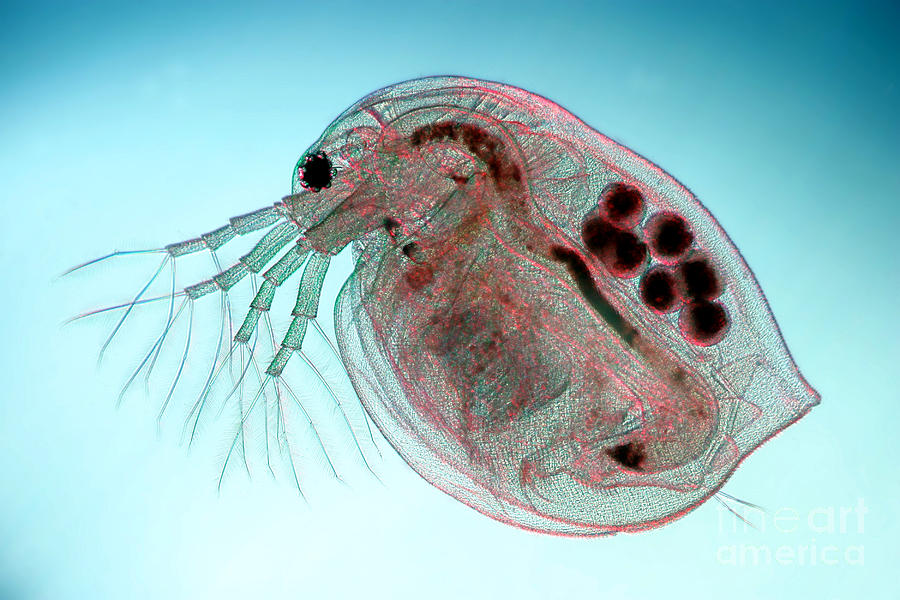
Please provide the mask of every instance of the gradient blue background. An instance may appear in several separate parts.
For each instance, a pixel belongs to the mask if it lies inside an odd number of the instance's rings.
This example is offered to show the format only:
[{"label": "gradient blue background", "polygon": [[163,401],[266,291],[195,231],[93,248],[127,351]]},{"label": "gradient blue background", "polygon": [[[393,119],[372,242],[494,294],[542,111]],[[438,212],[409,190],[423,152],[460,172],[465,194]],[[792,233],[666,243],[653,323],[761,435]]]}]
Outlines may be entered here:
[{"label": "gradient blue background", "polygon": [[[0,11],[0,245],[3,269],[0,422],[0,598],[558,598],[900,598],[897,574],[898,424],[898,139],[898,11],[895,3],[773,2],[669,3],[419,2],[261,3],[251,10],[225,3],[173,4],[4,3]],[[384,487],[356,468],[345,487],[321,478],[304,505],[287,480],[273,481],[259,468],[250,482],[236,472],[217,496],[216,477],[224,437],[208,436],[191,454],[179,444],[177,419],[157,431],[153,419],[163,387],[133,393],[120,411],[112,407],[119,387],[145,347],[146,337],[123,335],[101,371],[95,354],[113,322],[107,318],[60,327],[66,316],[128,297],[154,264],[138,258],[58,281],[64,268],[115,249],[153,247],[208,231],[232,216],[272,203],[289,191],[291,169],[300,154],[338,113],[364,94],[394,81],[448,72],[509,82],[556,100],[593,126],[661,165],[692,189],[718,219],[754,269],[801,370],[824,397],[820,407],[745,462],[724,490],[769,509],[764,531],[733,531],[734,522],[712,501],[670,526],[638,535],[586,540],[537,536],[489,520],[429,487],[389,452],[377,465]],[[837,565],[729,563],[729,549],[811,545],[839,548]],[[817,520],[861,501],[868,509],[862,529],[853,515],[845,532]],[[776,511],[795,511],[802,518],[793,534],[771,526]],[[349,264],[344,260],[328,277],[332,295]],[[865,564],[845,559],[846,548],[862,546]]]}]

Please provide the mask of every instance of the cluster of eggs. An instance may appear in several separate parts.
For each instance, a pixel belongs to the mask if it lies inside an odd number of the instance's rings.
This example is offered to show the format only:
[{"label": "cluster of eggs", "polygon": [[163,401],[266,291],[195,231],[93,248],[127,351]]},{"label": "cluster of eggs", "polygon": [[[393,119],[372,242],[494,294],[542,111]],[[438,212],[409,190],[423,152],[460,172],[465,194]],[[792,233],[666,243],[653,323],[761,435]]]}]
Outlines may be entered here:
[{"label": "cluster of eggs", "polygon": [[656,313],[663,314],[679,310],[679,328],[685,339],[698,346],[709,346],[720,342],[726,335],[730,322],[728,314],[717,298],[723,293],[723,286],[714,264],[694,245],[694,237],[686,220],[675,212],[663,211],[651,215],[641,227],[645,204],[641,191],[632,185],[617,181],[606,187],[600,197],[599,209],[586,218],[582,227],[582,240],[589,251],[597,257],[611,275],[623,278],[639,277],[639,296],[644,305]]}]

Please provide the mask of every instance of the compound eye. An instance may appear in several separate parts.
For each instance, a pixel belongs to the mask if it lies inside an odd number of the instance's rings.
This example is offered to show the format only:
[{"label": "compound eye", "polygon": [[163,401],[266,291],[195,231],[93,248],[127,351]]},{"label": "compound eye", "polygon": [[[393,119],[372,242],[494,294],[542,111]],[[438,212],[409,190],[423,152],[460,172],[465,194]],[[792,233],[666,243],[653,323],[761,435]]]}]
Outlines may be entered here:
[{"label": "compound eye", "polygon": [[306,189],[317,192],[324,188],[330,187],[335,170],[330,160],[325,152],[319,152],[319,153],[307,155],[299,169],[300,183]]}]

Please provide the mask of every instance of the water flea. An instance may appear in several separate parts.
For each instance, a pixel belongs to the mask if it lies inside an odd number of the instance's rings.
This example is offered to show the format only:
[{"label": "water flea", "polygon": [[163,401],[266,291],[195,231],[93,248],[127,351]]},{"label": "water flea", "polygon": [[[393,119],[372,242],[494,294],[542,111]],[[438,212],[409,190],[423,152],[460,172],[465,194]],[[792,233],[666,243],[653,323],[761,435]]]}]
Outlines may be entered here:
[{"label": "water flea", "polygon": [[[114,257],[159,256],[146,285],[126,302],[84,314],[117,313],[119,319],[100,350],[112,352],[135,319],[160,317],[145,354],[139,355],[119,397],[129,396],[143,379],[164,382],[158,418],[178,415],[189,444],[209,429],[221,428],[205,439],[224,440],[219,484],[235,471],[272,471],[305,496],[316,493],[309,476],[313,470],[343,481],[347,456],[376,474],[382,449],[396,453],[426,481],[484,515],[523,529],[556,535],[597,536],[656,528],[689,513],[713,496],[748,455],[820,402],[791,359],[762,291],[741,254],[694,194],[659,167],[602,134],[547,98],[510,85],[461,77],[430,77],[398,83],[365,95],[326,126],[293,166],[291,190],[236,217],[210,215],[209,232],[149,250],[122,251],[85,263],[82,268]],[[333,306],[320,306],[327,275],[342,285]],[[344,273],[331,270],[332,264],[352,264]],[[166,310],[146,311],[155,302]]]}]

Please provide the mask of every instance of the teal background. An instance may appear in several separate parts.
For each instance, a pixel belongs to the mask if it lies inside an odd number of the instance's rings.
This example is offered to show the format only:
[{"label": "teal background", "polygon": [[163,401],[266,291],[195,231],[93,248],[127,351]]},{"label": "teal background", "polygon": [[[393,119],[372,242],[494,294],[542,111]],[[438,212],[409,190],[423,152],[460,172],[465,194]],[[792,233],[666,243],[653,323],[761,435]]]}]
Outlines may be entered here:
[{"label": "teal background", "polygon": [[[3,268],[0,421],[0,598],[565,598],[897,598],[897,513],[898,218],[900,193],[897,3],[888,2],[689,2],[463,2],[258,3],[253,9],[227,3],[3,3],[0,12],[0,252]],[[124,331],[98,370],[95,355],[115,320],[108,315],[61,327],[69,315],[130,298],[155,266],[155,258],[123,258],[59,280],[65,268],[116,249],[155,247],[197,235],[287,194],[295,160],[337,114],[366,93],[395,81],[446,72],[502,81],[543,94],[677,176],[709,207],[753,268],[800,368],[823,397],[822,405],[749,458],[723,489],[766,508],[759,530],[746,530],[712,501],[658,531],[604,539],[567,539],[530,534],[487,519],[425,484],[387,448],[375,465],[384,486],[348,459],[346,485],[312,474],[307,505],[284,476],[275,481],[258,465],[251,478],[230,471],[220,494],[215,485],[228,437],[211,431],[189,452],[180,442],[180,420],[154,421],[166,379],[145,393],[139,385],[116,411],[115,396],[158,328],[158,319]],[[350,265],[343,256],[328,277],[331,298]],[[163,366],[177,365],[182,341],[177,341]],[[795,558],[815,546],[816,564]]]}]

